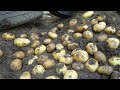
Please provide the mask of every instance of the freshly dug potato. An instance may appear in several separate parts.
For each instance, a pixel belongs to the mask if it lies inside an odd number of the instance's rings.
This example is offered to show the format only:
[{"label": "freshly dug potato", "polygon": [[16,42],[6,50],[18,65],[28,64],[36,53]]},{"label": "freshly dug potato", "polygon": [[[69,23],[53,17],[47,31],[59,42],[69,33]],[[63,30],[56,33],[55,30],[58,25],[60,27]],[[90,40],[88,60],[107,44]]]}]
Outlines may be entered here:
[{"label": "freshly dug potato", "polygon": [[24,47],[29,45],[30,44],[30,40],[25,38],[17,38],[14,40],[14,44],[19,47]]},{"label": "freshly dug potato", "polygon": [[56,43],[56,48],[57,50],[61,50],[65,47],[61,44],[59,43],[57,45]]},{"label": "freshly dug potato", "polygon": [[94,11],[88,11],[86,12],[82,15],[84,18],[89,18],[94,15]]},{"label": "freshly dug potato", "polygon": [[103,55],[105,54],[100,51],[99,51],[94,53],[94,57],[99,63],[104,62],[108,61],[107,60],[105,55]]},{"label": "freshly dug potato", "polygon": [[78,46],[78,44],[76,43],[72,43],[70,44],[69,44],[67,48],[69,48],[67,49],[71,51],[77,48]]},{"label": "freshly dug potato", "polygon": [[120,79],[120,72],[116,71],[114,71],[111,75],[111,79]]},{"label": "freshly dug potato", "polygon": [[32,65],[34,61],[38,59],[38,57],[36,56],[34,56],[28,61],[28,65]]},{"label": "freshly dug potato", "polygon": [[57,32],[58,28],[57,27],[53,27],[50,31],[50,32],[55,33]]},{"label": "freshly dug potato", "polygon": [[64,34],[61,38],[62,41],[66,41],[69,40],[70,36],[68,34]]},{"label": "freshly dug potato", "polygon": [[117,31],[116,30],[114,27],[110,26],[108,27],[106,27],[104,31],[105,33],[109,34],[113,34]]},{"label": "freshly dug potato", "polygon": [[98,15],[96,19],[99,21],[104,21],[106,18],[106,16],[104,15]]},{"label": "freshly dug potato", "polygon": [[96,19],[92,19],[91,22],[92,25],[97,24],[98,24],[98,20]]},{"label": "freshly dug potato", "polygon": [[78,79],[78,75],[76,71],[74,70],[67,70],[64,75],[64,78],[62,79]]},{"label": "freshly dug potato", "polygon": [[46,45],[47,45],[51,43],[52,41],[49,37],[48,39],[46,39],[42,42]]},{"label": "freshly dug potato", "polygon": [[99,34],[101,35],[97,36],[96,40],[99,42],[103,42],[107,40],[108,36],[107,38],[107,34]]},{"label": "freshly dug potato", "polygon": [[88,53],[84,50],[80,50],[78,51],[75,53],[74,53],[73,57],[74,61],[81,62],[81,63],[85,63],[89,58],[89,57]]},{"label": "freshly dug potato", "polygon": [[40,41],[38,40],[34,40],[32,44],[31,45],[32,48],[34,48],[40,45]]},{"label": "freshly dug potato", "polygon": [[62,23],[58,24],[57,27],[58,29],[62,29],[64,26],[64,24]]},{"label": "freshly dug potato", "polygon": [[113,71],[113,68],[109,66],[100,66],[97,70],[98,73],[100,74],[107,75],[111,75]]},{"label": "freshly dug potato", "polygon": [[117,49],[119,47],[120,43],[119,39],[115,38],[109,38],[105,41],[107,42],[109,47],[112,49]]},{"label": "freshly dug potato", "polygon": [[49,60],[48,56],[44,55],[40,55],[37,60],[37,64],[41,64],[42,65],[45,61]]},{"label": "freshly dug potato", "polygon": [[34,55],[34,49],[32,48],[28,48],[27,53],[26,51],[27,55]]},{"label": "freshly dug potato", "polygon": [[110,65],[111,65],[115,66],[120,65],[120,57],[116,56],[112,56],[108,61]]},{"label": "freshly dug potato", "polygon": [[116,32],[116,36],[119,37],[120,37],[120,30],[117,30]]},{"label": "freshly dug potato", "polygon": [[40,54],[44,54],[42,53],[46,52],[46,46],[42,45],[38,46],[35,50],[35,53],[36,55]]},{"label": "freshly dug potato", "polygon": [[31,33],[30,35],[30,39],[33,40],[39,40],[39,35],[35,33]]},{"label": "freshly dug potato", "polygon": [[31,76],[29,71],[27,71],[23,72],[20,76],[19,79],[31,79]]},{"label": "freshly dug potato", "polygon": [[72,68],[77,71],[83,70],[84,69],[84,65],[80,62],[76,62],[72,64]]},{"label": "freshly dug potato", "polygon": [[94,37],[92,32],[88,31],[84,31],[83,34],[83,38],[89,40],[93,38]]},{"label": "freshly dug potato", "polygon": [[62,63],[58,63],[56,69],[57,74],[60,74],[64,75],[67,70],[67,66],[66,65]]},{"label": "freshly dug potato", "polygon": [[15,35],[11,33],[3,33],[2,35],[2,39],[7,40],[14,40],[15,39]]},{"label": "freshly dug potato", "polygon": [[71,53],[71,55],[73,55],[77,52],[80,52],[78,51],[82,49],[81,48],[78,48],[74,49]]},{"label": "freshly dug potato", "polygon": [[76,30],[81,33],[82,32],[88,29],[88,25],[80,25],[82,26],[78,26],[77,25]]},{"label": "freshly dug potato", "polygon": [[21,33],[20,38],[27,38],[27,34],[22,34]]},{"label": "freshly dug potato", "polygon": [[14,53],[13,56],[18,59],[23,59],[25,57],[25,53],[22,51],[18,51]]},{"label": "freshly dug potato", "polygon": [[3,50],[0,50],[0,59],[2,57],[4,53]]},{"label": "freshly dug potato", "polygon": [[52,39],[55,39],[59,36],[57,34],[52,32],[48,32],[48,36]]},{"label": "freshly dug potato", "polygon": [[78,20],[76,19],[71,19],[69,22],[69,26],[75,26],[77,24]]},{"label": "freshly dug potato", "polygon": [[57,76],[47,76],[46,79],[61,79]]},{"label": "freshly dug potato", "polygon": [[72,36],[76,39],[81,38],[83,36],[82,33],[76,33]]},{"label": "freshly dug potato", "polygon": [[43,66],[41,65],[37,65],[32,69],[32,73],[33,75],[40,74],[44,74],[45,70]]},{"label": "freshly dug potato", "polygon": [[91,43],[91,42],[87,44],[85,48],[86,48],[87,53],[91,54],[92,56],[95,52],[99,51],[98,50],[97,46],[93,43]]},{"label": "freshly dug potato", "polygon": [[43,63],[43,67],[46,69],[50,69],[54,67],[55,65],[55,64],[54,60],[48,60],[44,62]]},{"label": "freshly dug potato", "polygon": [[15,71],[14,72],[18,71],[22,69],[22,61],[20,59],[16,59],[12,61],[11,60],[10,67],[11,71]]},{"label": "freshly dug potato", "polygon": [[96,32],[101,32],[105,29],[106,25],[106,23],[104,22],[99,22],[99,23],[94,25],[93,27],[93,31]]},{"label": "freshly dug potato", "polygon": [[48,44],[46,48],[47,48],[47,52],[49,52],[49,53],[54,51],[56,47],[57,46],[53,43],[49,43],[51,44]]},{"label": "freshly dug potato", "polygon": [[72,43],[70,42],[72,41],[66,40],[62,42],[62,45],[66,47],[67,46]]},{"label": "freshly dug potato", "polygon": [[90,58],[85,64],[86,68],[91,72],[95,72],[99,66],[98,62],[96,62],[98,61],[93,58]]},{"label": "freshly dug potato", "polygon": [[75,31],[72,29],[68,29],[67,33],[68,31],[68,35],[69,33],[73,33]]}]

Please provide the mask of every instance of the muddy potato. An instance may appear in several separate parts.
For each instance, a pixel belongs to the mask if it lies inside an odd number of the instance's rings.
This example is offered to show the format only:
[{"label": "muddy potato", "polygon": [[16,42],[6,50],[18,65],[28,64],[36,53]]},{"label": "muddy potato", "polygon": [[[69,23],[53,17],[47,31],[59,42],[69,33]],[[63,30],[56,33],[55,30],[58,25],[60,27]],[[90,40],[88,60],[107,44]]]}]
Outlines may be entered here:
[{"label": "muddy potato", "polygon": [[41,65],[37,65],[32,69],[32,73],[33,75],[40,74],[44,74],[45,70],[43,66]]},{"label": "muddy potato", "polygon": [[23,59],[25,57],[25,53],[22,51],[18,51],[14,53],[13,56],[18,59]]},{"label": "muddy potato", "polygon": [[45,52],[46,52],[46,46],[42,45],[38,46],[35,50],[35,54],[37,55],[42,54]]},{"label": "muddy potato", "polygon": [[48,39],[46,39],[42,42],[46,45],[47,45],[51,43],[52,41],[49,37]]},{"label": "muddy potato", "polygon": [[39,35],[35,33],[31,33],[30,35],[30,39],[33,40],[39,40]]},{"label": "muddy potato", "polygon": [[49,43],[51,44],[48,44],[46,48],[47,48],[47,52],[49,52],[49,53],[54,51],[56,47],[57,46],[53,43]]},{"label": "muddy potato", "polygon": [[55,33],[57,32],[58,28],[57,27],[53,27],[50,31],[50,32]]},{"label": "muddy potato", "polygon": [[3,50],[0,50],[0,57],[2,57],[4,53]]},{"label": "muddy potato", "polygon": [[40,55],[39,57],[38,55],[37,64],[42,64],[46,61],[49,60],[48,56],[44,55]]},{"label": "muddy potato", "polygon": [[71,55],[73,55],[77,52],[80,52],[78,51],[82,49],[81,48],[78,48],[74,49],[71,53]]},{"label": "muddy potato", "polygon": [[47,76],[46,79],[61,79],[57,76]]},{"label": "muddy potato", "polygon": [[75,26],[77,24],[78,20],[76,19],[71,19],[69,22],[69,26]]},{"label": "muddy potato", "polygon": [[46,69],[50,69],[54,67],[55,65],[55,64],[54,60],[45,60],[47,61],[43,62],[43,67]]},{"label": "muddy potato", "polygon": [[62,79],[78,79],[78,75],[76,71],[74,70],[67,70],[64,75],[64,78]]},{"label": "muddy potato", "polygon": [[117,31],[116,30],[114,27],[110,26],[108,28],[107,26],[104,30],[105,33],[109,34],[113,34]]},{"label": "muddy potato", "polygon": [[61,41],[65,41],[69,40],[70,37],[69,34],[65,34],[61,37]]},{"label": "muddy potato", "polygon": [[120,37],[120,30],[117,30],[116,32],[116,36],[119,37]]},{"label": "muddy potato", "polygon": [[34,55],[34,49],[32,48],[28,48],[27,53],[26,51],[27,55]]},{"label": "muddy potato", "polygon": [[111,79],[120,79],[120,72],[116,71],[114,71],[111,75]]},{"label": "muddy potato", "polygon": [[67,46],[72,43],[70,42],[72,41],[66,40],[62,42],[62,45],[66,47]]},{"label": "muddy potato", "polygon": [[111,56],[113,57],[109,58],[108,62],[110,63],[108,64],[115,66],[120,65],[120,57],[116,56]]},{"label": "muddy potato", "polygon": [[106,25],[106,23],[104,22],[99,22],[99,23],[94,25],[93,27],[93,31],[96,32],[101,32],[105,29]]},{"label": "muddy potato", "polygon": [[57,45],[56,43],[56,48],[57,50],[61,50],[65,47],[61,44],[59,43]]},{"label": "muddy potato", "polygon": [[112,71],[113,73],[113,68],[109,66],[100,66],[99,68],[98,66],[97,72],[100,74],[107,75],[111,75]]},{"label": "muddy potato", "polygon": [[80,38],[84,35],[81,33],[76,33],[72,36],[76,39]]},{"label": "muddy potato", "polygon": [[96,52],[98,51],[98,49],[96,45],[97,44],[92,43],[88,43],[85,48],[86,48],[87,53],[88,53],[92,55]]},{"label": "muddy potato", "polygon": [[27,71],[23,72],[20,76],[19,79],[31,79],[31,76],[29,71]]},{"label": "muddy potato", "polygon": [[38,57],[34,55],[33,56],[28,62],[28,65],[32,65],[34,61],[38,59]]},{"label": "muddy potato", "polygon": [[88,29],[88,25],[80,25],[82,26],[78,26],[77,25],[76,30],[81,33],[82,32]]},{"label": "muddy potato", "polygon": [[93,24],[98,24],[98,20],[96,19],[92,19],[91,22],[91,24],[95,25]]},{"label": "muddy potato", "polygon": [[72,51],[73,50],[77,48],[78,46],[78,44],[76,43],[72,43],[67,46],[68,50]]},{"label": "muddy potato", "polygon": [[89,18],[94,15],[94,11],[88,11],[86,12],[82,15],[84,18]]},{"label": "muddy potato", "polygon": [[107,40],[108,36],[107,38],[107,34],[99,34],[101,35],[97,36],[96,40],[99,42],[103,42]]},{"label": "muddy potato", "polygon": [[52,32],[48,32],[48,36],[52,39],[55,39],[59,36],[57,34]]},{"label": "muddy potato", "polygon": [[103,55],[105,54],[100,51],[99,51],[94,53],[94,57],[99,63],[104,62],[108,61],[107,60],[105,55]]},{"label": "muddy potato", "polygon": [[99,21],[104,21],[106,18],[106,16],[104,15],[98,15],[96,19]]},{"label": "muddy potato", "polygon": [[88,31],[84,31],[83,34],[83,38],[86,39],[90,40],[91,39],[94,37],[92,32]]},{"label": "muddy potato", "polygon": [[119,39],[115,38],[108,38],[106,41],[109,47],[109,48],[113,49],[117,49],[119,47],[120,43]]},{"label": "muddy potato", "polygon": [[69,33],[73,33],[75,31],[72,29],[68,29],[67,33],[68,31],[68,35]]},{"label": "muddy potato", "polygon": [[93,58],[90,58],[85,64],[86,68],[91,72],[95,72],[99,66],[98,62],[96,62],[98,61]]},{"label": "muddy potato", "polygon": [[22,34],[21,33],[20,38],[27,38],[27,34]]},{"label": "muddy potato", "polygon": [[32,48],[34,48],[40,45],[40,41],[38,40],[34,40],[32,44],[31,45]]},{"label": "muddy potato", "polygon": [[84,50],[80,50],[78,51],[75,53],[74,53],[73,57],[74,61],[81,62],[81,63],[85,63],[89,58],[89,57],[88,53]]},{"label": "muddy potato", "polygon": [[11,33],[3,33],[2,35],[2,39],[7,40],[14,40],[15,39],[15,35]]},{"label": "muddy potato", "polygon": [[58,29],[62,29],[64,26],[64,24],[62,23],[58,24],[57,27]]},{"label": "muddy potato", "polygon": [[11,71],[15,71],[14,72],[18,71],[22,69],[22,61],[19,59],[14,59],[16,60],[12,60],[10,64],[10,67]]},{"label": "muddy potato", "polygon": [[64,75],[67,70],[67,66],[66,65],[62,63],[58,63],[56,69],[57,74],[60,74]]},{"label": "muddy potato", "polygon": [[25,38],[17,38],[14,40],[14,44],[19,47],[24,47],[29,45],[30,44],[30,40]]},{"label": "muddy potato", "polygon": [[76,62],[72,64],[72,68],[77,71],[83,70],[84,69],[84,65],[80,62]]}]

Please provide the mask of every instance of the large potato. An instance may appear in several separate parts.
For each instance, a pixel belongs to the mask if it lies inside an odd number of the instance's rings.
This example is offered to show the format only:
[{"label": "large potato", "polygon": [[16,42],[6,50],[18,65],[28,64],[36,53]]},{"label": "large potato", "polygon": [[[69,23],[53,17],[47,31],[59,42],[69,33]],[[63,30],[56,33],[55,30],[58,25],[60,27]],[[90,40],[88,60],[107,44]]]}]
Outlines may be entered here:
[{"label": "large potato", "polygon": [[43,66],[41,65],[37,65],[32,69],[32,73],[33,75],[40,74],[44,74],[45,70]]},{"label": "large potato", "polygon": [[112,56],[108,61],[110,65],[111,65],[115,66],[120,65],[120,57],[116,56]]},{"label": "large potato", "polygon": [[19,79],[31,79],[31,77],[30,72],[26,71],[24,72],[20,75]]},{"label": "large potato", "polygon": [[35,50],[35,54],[37,55],[42,54],[45,52],[46,52],[46,46],[42,45],[38,46]]},{"label": "large potato", "polygon": [[74,70],[67,70],[64,75],[64,79],[78,79],[78,75],[76,71]]},{"label": "large potato", "polygon": [[2,39],[7,40],[14,40],[15,39],[15,35],[11,33],[3,33],[2,35]]},{"label": "large potato", "polygon": [[19,59],[23,59],[25,57],[25,53],[23,51],[19,51],[17,52],[16,52],[12,55],[16,58]]}]

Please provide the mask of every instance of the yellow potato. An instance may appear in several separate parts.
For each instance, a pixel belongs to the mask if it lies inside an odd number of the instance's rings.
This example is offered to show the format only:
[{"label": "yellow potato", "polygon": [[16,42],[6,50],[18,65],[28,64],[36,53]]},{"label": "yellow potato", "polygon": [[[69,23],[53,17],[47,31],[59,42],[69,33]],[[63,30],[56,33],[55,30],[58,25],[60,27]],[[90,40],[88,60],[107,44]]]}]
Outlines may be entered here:
[{"label": "yellow potato", "polygon": [[96,19],[99,21],[103,21],[107,18],[106,17],[105,15],[99,15],[99,17],[98,15]]},{"label": "yellow potato", "polygon": [[120,65],[120,57],[116,56],[112,56],[108,61],[110,65],[111,65],[115,66]]},{"label": "yellow potato", "polygon": [[46,52],[46,46],[42,45],[38,46],[35,50],[35,55],[44,54],[42,53]]},{"label": "yellow potato", "polygon": [[48,60],[44,62],[43,63],[43,67],[46,69],[50,69],[54,67],[55,65],[55,64],[54,60]]},{"label": "yellow potato", "polygon": [[89,18],[94,15],[94,11],[88,11],[86,12],[82,15],[84,18]]},{"label": "yellow potato", "polygon": [[104,31],[105,33],[109,34],[113,34],[117,31],[116,30],[114,27],[110,26],[108,27],[106,27]]},{"label": "yellow potato", "polygon": [[42,42],[46,45],[49,44],[53,41],[49,38],[47,39],[46,39]]},{"label": "yellow potato", "polygon": [[116,35],[118,37],[120,37],[120,30],[117,30]]},{"label": "yellow potato", "polygon": [[30,35],[30,39],[35,40],[39,40],[39,35],[35,33],[31,33]]},{"label": "yellow potato", "polygon": [[67,70],[64,75],[64,78],[62,79],[78,79],[78,75],[76,71],[74,70]]},{"label": "yellow potato", "polygon": [[72,41],[66,40],[62,42],[62,45],[66,47],[67,46],[72,43],[70,42]]},{"label": "yellow potato", "polygon": [[35,60],[39,58],[37,56],[33,56],[28,62],[28,65],[32,65]]},{"label": "yellow potato", "polygon": [[38,40],[34,40],[32,44],[31,45],[32,48],[34,48],[40,45],[40,41]]},{"label": "yellow potato", "polygon": [[80,33],[76,33],[72,36],[76,39],[81,38],[83,35]]},{"label": "yellow potato", "polygon": [[50,32],[55,33],[57,32],[58,28],[57,27],[53,27],[50,31]]},{"label": "yellow potato", "polygon": [[96,32],[101,32],[105,29],[106,25],[106,23],[104,22],[99,22],[99,23],[94,25],[93,27],[93,31]]},{"label": "yellow potato", "polygon": [[57,76],[47,76],[46,79],[61,79]]},{"label": "yellow potato", "polygon": [[32,69],[32,73],[33,75],[40,74],[44,74],[45,70],[43,66],[41,65],[37,65]]},{"label": "yellow potato", "polygon": [[57,45],[56,43],[56,48],[57,50],[61,50],[65,47],[61,44],[59,43]]},{"label": "yellow potato", "polygon": [[64,26],[64,24],[62,23],[58,24],[57,27],[58,29],[62,29]]},{"label": "yellow potato", "polygon": [[62,41],[66,41],[69,40],[70,36],[68,34],[64,34],[61,38]]},{"label": "yellow potato", "polygon": [[15,35],[11,33],[3,33],[2,35],[2,39],[7,40],[14,40],[15,39]]},{"label": "yellow potato", "polygon": [[55,39],[59,36],[57,34],[52,32],[48,32],[48,36],[52,39]]},{"label": "yellow potato", "polygon": [[98,20],[96,19],[92,19],[91,22],[91,24],[95,25],[93,24],[98,24]]},{"label": "yellow potato", "polygon": [[31,79],[31,76],[29,72],[27,71],[23,72],[20,76],[19,79]]},{"label": "yellow potato", "polygon": [[78,20],[76,19],[71,19],[69,22],[69,26],[75,26],[77,24]]},{"label": "yellow potato", "polygon": [[94,37],[92,32],[88,31],[84,31],[83,34],[83,38],[89,40],[93,38]]},{"label": "yellow potato", "polygon": [[56,69],[57,74],[60,74],[64,75],[67,70],[67,66],[66,65],[62,63],[58,63]]},{"label": "yellow potato", "polygon": [[23,51],[20,51],[16,52],[12,55],[16,57],[15,58],[19,59],[23,59],[25,57],[25,53]]},{"label": "yellow potato", "polygon": [[44,55],[40,55],[37,60],[37,64],[42,64],[46,61],[49,60],[48,56]]},{"label": "yellow potato", "polygon": [[76,43],[72,43],[67,46],[68,50],[72,51],[73,50],[77,48],[78,46],[78,44]]},{"label": "yellow potato", "polygon": [[77,31],[81,33],[82,32],[88,29],[88,25],[84,24],[86,25],[77,26],[76,29]]},{"label": "yellow potato", "polygon": [[48,44],[46,48],[47,48],[47,52],[49,52],[49,53],[54,51],[56,47],[54,43],[49,43],[51,44]]},{"label": "yellow potato", "polygon": [[0,52],[0,57],[2,57],[4,53],[1,49]]},{"label": "yellow potato", "polygon": [[22,34],[21,33],[20,38],[27,38],[27,34]]}]

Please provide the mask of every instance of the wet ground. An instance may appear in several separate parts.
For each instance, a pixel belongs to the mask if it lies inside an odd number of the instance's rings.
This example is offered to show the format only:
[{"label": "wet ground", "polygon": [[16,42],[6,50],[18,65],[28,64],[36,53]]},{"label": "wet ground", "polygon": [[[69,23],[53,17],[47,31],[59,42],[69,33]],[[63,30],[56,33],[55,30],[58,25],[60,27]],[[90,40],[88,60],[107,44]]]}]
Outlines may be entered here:
[{"label": "wet ground", "polygon": [[[29,65],[29,66],[25,64],[32,56],[26,56],[23,60],[24,65],[23,66],[22,70],[21,70],[17,72],[13,72],[9,69],[9,65],[13,58],[12,56],[14,52],[18,51],[22,51],[26,52],[26,50],[30,47],[28,46],[23,48],[19,48],[17,47],[13,44],[13,40],[11,41],[4,41],[1,37],[2,34],[6,32],[8,32],[13,33],[16,37],[16,38],[20,36],[21,34],[25,33],[29,35],[31,33],[36,33],[40,36],[40,40],[41,44],[44,39],[48,37],[47,35],[43,36],[40,34],[43,32],[49,31],[51,28],[62,22],[65,26],[63,29],[58,32],[59,37],[53,41],[56,43],[60,42],[60,37],[65,33],[67,33],[68,27],[68,23],[71,18],[70,18],[65,20],[61,19],[56,20],[58,21],[51,22],[47,22],[44,20],[38,20],[34,22],[29,23],[24,25],[13,28],[8,30],[0,31],[0,49],[4,51],[4,55],[1,59],[0,57],[0,78],[3,79],[18,79],[22,72],[26,71],[30,71],[30,74],[32,69],[36,64],[36,62],[35,62],[31,65]],[[86,20],[88,25],[89,25],[89,30],[93,32],[94,34],[94,38],[92,40],[78,39],[77,40],[73,39],[71,40],[74,42],[78,43],[80,48],[85,49],[85,45],[89,42],[93,42],[97,44],[98,48],[98,50],[102,51],[106,56],[108,61],[111,56],[120,55],[120,46],[115,50],[111,50],[107,45],[104,41],[104,43],[100,43],[96,42],[96,36],[97,36],[101,33],[95,33],[92,30],[91,25],[89,21],[94,18],[99,14],[104,14],[108,17],[107,18],[105,22],[106,22],[108,26],[111,25],[117,29],[117,30],[120,29],[120,16],[114,11],[95,11],[95,15],[92,17]],[[90,73],[86,68],[82,69],[84,70],[78,71],[79,79],[108,79],[111,77],[109,76],[101,75],[96,72],[94,73]],[[63,76],[59,75],[56,74],[55,69],[57,67],[53,67],[55,68],[48,70],[47,69],[43,75],[40,75],[32,76],[33,79],[43,79],[50,75],[56,75],[58,76],[62,79]],[[75,13],[73,17],[72,18],[78,18],[78,25],[80,25],[82,20],[81,16],[84,12],[85,11],[80,11],[76,13]],[[50,53],[44,53],[47,55],[52,59],[52,57]],[[112,66],[108,64],[109,63],[108,62],[99,65],[107,65]],[[114,35],[108,35],[108,37],[117,37]],[[67,65],[68,69],[71,69],[71,65]],[[114,70],[117,70],[117,67],[113,67]],[[76,28],[72,28],[70,29],[74,29]],[[67,51],[68,53],[70,52],[68,51]],[[92,57],[91,55],[90,57]]]}]

